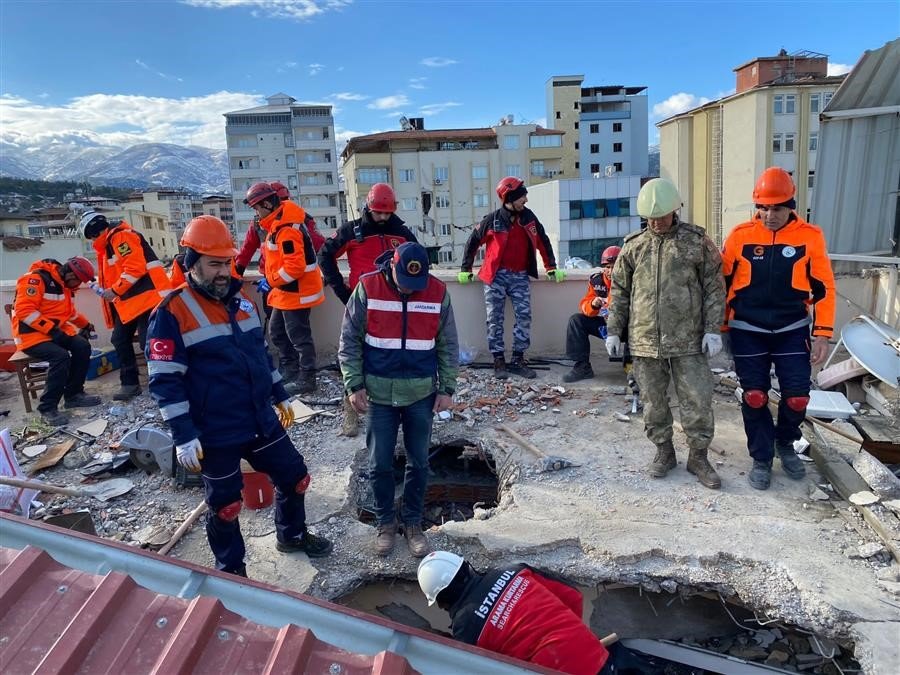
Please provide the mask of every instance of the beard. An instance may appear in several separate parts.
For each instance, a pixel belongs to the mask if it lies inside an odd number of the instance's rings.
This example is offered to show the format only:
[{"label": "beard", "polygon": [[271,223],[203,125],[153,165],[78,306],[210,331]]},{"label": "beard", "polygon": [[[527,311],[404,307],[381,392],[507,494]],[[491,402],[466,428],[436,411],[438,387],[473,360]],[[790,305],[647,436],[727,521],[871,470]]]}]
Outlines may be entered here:
[{"label": "beard", "polygon": [[198,285],[206,292],[213,297],[220,299],[224,299],[228,294],[231,284],[229,283],[216,283],[225,278],[227,281],[228,277],[217,277],[211,280],[198,280]]}]

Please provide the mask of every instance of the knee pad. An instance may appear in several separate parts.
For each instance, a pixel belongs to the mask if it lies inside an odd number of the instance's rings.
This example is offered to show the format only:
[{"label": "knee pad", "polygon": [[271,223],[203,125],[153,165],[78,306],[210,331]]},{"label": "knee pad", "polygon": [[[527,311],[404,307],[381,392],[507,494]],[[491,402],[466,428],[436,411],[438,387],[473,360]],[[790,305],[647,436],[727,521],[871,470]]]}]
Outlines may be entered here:
[{"label": "knee pad", "polygon": [[304,494],[308,488],[311,482],[311,475],[307,473],[305,477],[296,484],[295,489],[295,494]]},{"label": "knee pad", "polygon": [[761,390],[751,390],[753,389],[744,391],[743,398],[744,402],[751,408],[758,409],[765,407],[768,401],[768,394]]},{"label": "knee pad", "polygon": [[809,396],[790,396],[785,398],[785,402],[788,408],[796,412],[805,412],[809,402],[810,398]]},{"label": "knee pad", "polygon": [[221,508],[216,512],[216,516],[223,521],[231,523],[237,520],[242,507],[242,502],[238,500],[227,505]]}]

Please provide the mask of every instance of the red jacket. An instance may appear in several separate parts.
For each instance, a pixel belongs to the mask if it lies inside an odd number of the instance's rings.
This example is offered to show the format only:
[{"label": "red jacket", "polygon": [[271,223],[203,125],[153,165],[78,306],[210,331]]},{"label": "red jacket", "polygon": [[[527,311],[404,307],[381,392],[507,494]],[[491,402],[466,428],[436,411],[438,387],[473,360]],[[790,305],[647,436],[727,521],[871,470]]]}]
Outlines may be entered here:
[{"label": "red jacket", "polygon": [[548,272],[556,269],[556,261],[551,243],[535,214],[527,208],[518,213],[502,208],[487,215],[472,233],[466,245],[461,268],[462,272],[471,272],[476,252],[483,243],[486,247],[484,260],[478,275],[484,283],[491,284],[497,272],[508,237],[509,230],[515,218],[519,223],[525,230],[530,244],[527,268],[529,276],[537,279],[536,251],[540,253],[545,268]]},{"label": "red jacket", "polygon": [[[241,274],[251,261],[254,254],[259,250],[259,273],[265,276],[265,248],[260,246],[265,238],[265,230],[261,227],[254,223],[247,231],[241,248],[233,263]],[[304,223],[313,245],[314,250],[318,252],[325,242],[325,238],[316,230],[316,222],[310,214],[306,213]]]}]

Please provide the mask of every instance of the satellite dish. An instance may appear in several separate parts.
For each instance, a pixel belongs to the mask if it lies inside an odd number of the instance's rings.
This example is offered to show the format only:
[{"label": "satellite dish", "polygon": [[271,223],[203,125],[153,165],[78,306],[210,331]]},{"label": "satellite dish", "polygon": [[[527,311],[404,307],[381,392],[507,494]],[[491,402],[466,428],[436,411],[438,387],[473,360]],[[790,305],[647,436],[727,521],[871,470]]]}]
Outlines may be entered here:
[{"label": "satellite dish", "polygon": [[900,388],[900,331],[876,319],[862,315],[844,325],[841,331],[841,338],[847,350],[853,358],[879,379],[895,389]]},{"label": "satellite dish", "polygon": [[613,177],[616,173],[614,165],[608,165],[606,166],[605,167],[605,176],[608,177]]},{"label": "satellite dish", "polygon": [[403,131],[408,131],[412,129],[412,126],[409,120],[406,116],[401,116],[399,122]]}]

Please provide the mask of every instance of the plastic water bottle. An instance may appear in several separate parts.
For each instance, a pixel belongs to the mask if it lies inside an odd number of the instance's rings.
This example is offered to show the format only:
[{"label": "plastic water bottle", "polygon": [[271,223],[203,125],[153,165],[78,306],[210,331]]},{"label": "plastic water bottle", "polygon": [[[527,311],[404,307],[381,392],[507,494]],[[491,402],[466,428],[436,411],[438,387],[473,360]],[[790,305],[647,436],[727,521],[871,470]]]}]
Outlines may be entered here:
[{"label": "plastic water bottle", "polygon": [[92,281],[87,284],[89,288],[91,288],[98,296],[102,296],[105,290],[96,282]]}]

